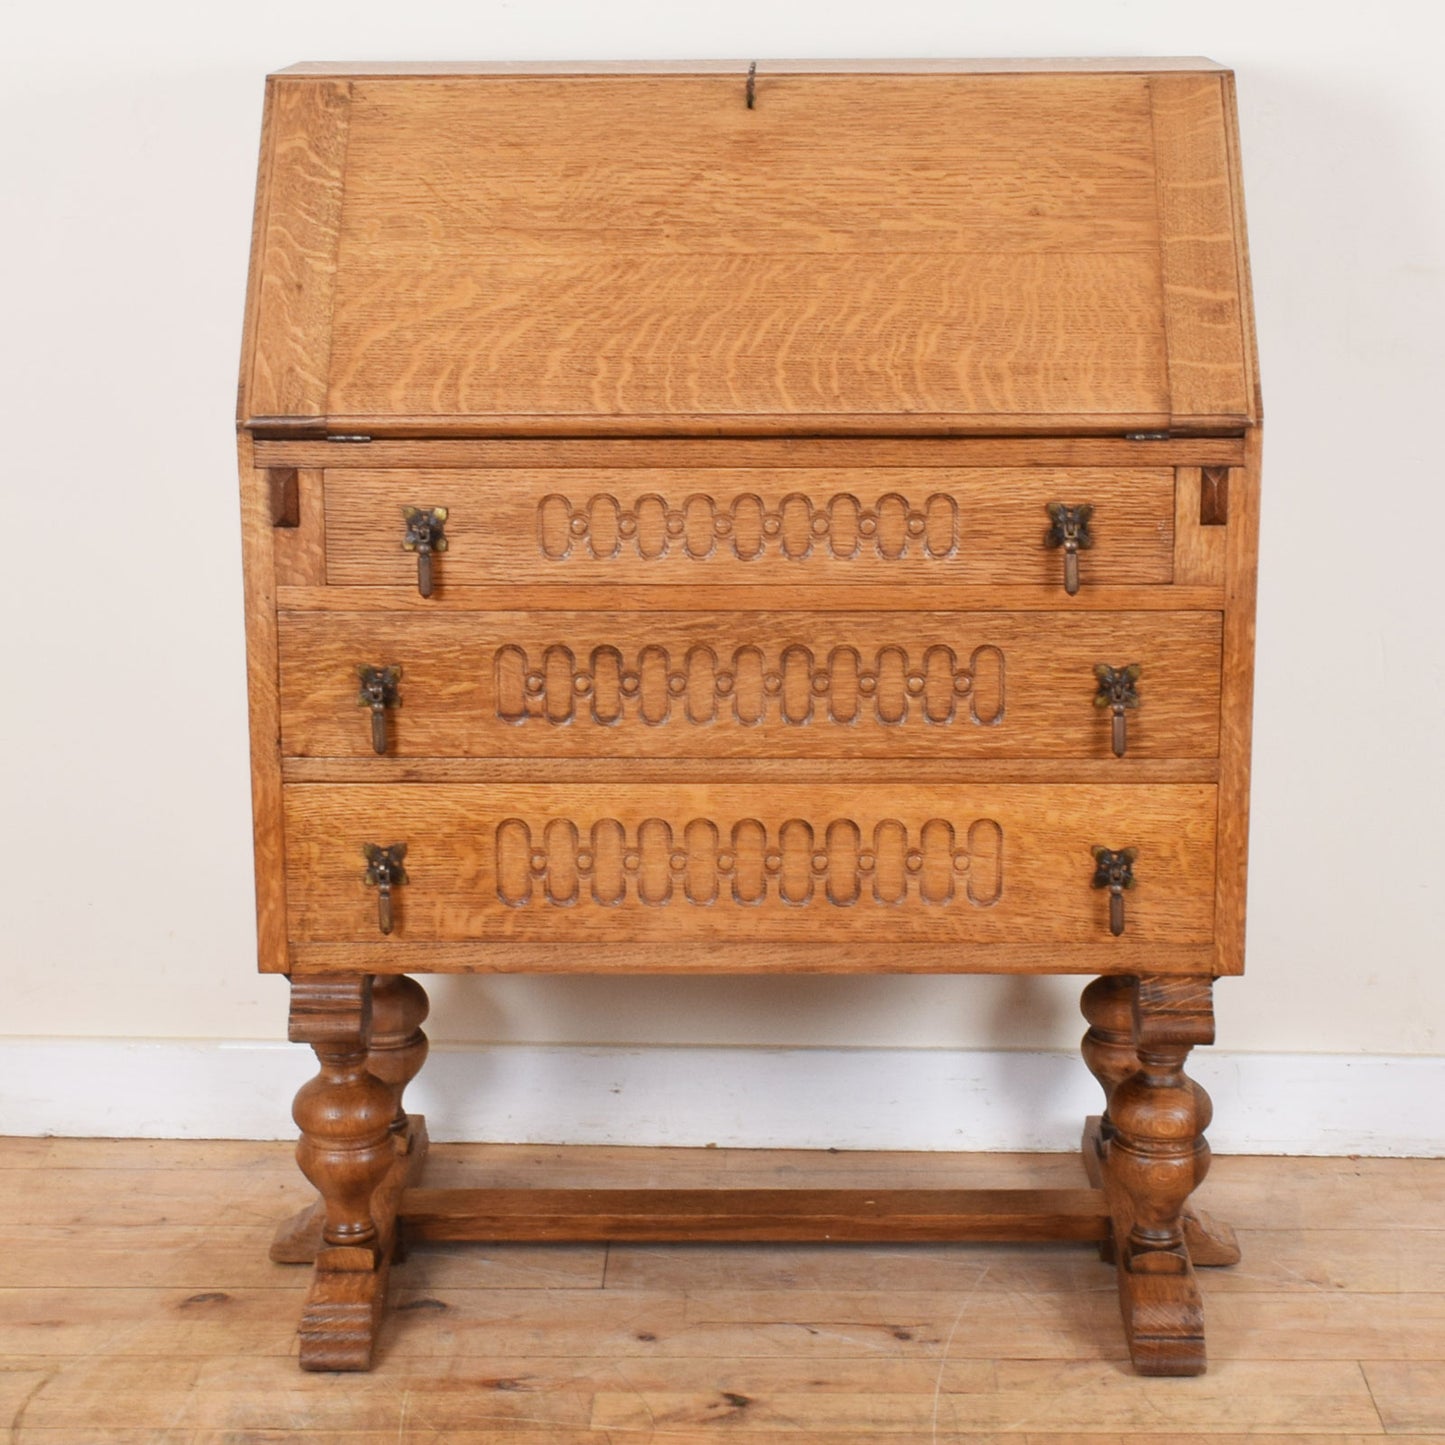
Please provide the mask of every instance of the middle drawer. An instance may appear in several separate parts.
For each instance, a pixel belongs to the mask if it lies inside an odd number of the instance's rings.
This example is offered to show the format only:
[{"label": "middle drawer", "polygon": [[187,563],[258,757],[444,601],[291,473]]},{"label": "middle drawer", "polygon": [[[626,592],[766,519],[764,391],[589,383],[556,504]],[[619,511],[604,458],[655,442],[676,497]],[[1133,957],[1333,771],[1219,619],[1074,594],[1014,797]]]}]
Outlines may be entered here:
[{"label": "middle drawer", "polygon": [[[335,757],[577,757],[990,758],[1091,759],[1112,757],[1122,737],[1126,758],[1211,759],[1218,751],[1221,627],[1219,613],[896,612],[855,614],[743,610],[705,613],[610,612],[282,613],[279,619],[282,750],[288,756]],[[1139,670],[1123,688],[1124,728],[1118,733],[1102,667]],[[373,669],[369,692],[361,670]]]}]

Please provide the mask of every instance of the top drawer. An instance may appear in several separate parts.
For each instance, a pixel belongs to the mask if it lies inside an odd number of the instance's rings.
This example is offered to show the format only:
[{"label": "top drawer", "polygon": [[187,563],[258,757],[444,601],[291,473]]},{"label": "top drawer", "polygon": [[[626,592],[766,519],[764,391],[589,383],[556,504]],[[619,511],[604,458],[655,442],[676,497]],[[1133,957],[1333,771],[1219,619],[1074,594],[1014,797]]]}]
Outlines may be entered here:
[{"label": "top drawer", "polygon": [[325,579],[335,587],[416,587],[417,562],[405,548],[405,508],[445,509],[445,551],[434,560],[435,594],[452,587],[506,584],[846,584],[855,583],[1064,585],[1063,549],[1050,545],[1050,504],[1091,509],[1078,565],[1081,586],[1167,584],[1173,579],[1175,473],[1172,468],[961,468],[849,468],[632,468],[332,470],[325,475]]}]

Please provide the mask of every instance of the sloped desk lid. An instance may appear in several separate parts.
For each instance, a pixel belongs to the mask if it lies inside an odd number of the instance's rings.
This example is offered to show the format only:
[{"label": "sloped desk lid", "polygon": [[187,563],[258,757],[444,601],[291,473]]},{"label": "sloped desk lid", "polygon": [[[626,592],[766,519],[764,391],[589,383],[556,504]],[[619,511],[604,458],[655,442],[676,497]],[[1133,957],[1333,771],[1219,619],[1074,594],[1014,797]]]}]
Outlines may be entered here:
[{"label": "sloped desk lid", "polygon": [[259,434],[478,435],[1238,432],[1258,420],[1231,75],[1204,61],[951,66],[758,64],[749,108],[745,63],[656,68],[298,67],[268,81],[238,420]]}]

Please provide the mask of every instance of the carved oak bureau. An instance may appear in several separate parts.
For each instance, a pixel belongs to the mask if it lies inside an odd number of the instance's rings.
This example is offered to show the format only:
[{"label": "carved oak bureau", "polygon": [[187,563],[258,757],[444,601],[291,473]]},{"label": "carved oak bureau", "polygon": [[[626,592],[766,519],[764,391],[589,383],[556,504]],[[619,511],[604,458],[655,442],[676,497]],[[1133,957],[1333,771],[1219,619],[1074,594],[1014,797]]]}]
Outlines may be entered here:
[{"label": "carved oak bureau", "polygon": [[[1096,1243],[1114,1264],[1135,1366],[1166,1375],[1205,1367],[1196,1265],[1234,1262],[1232,1235],[1187,1207],[1207,1167],[1208,1097],[1183,1071],[1190,1046],[1212,1041],[1212,982],[1242,970],[1260,419],[1231,74],[1206,61],[294,68],[268,81],[239,404],[260,967],[291,980],[290,1036],[315,1048],[320,1072],[296,1097],[300,1165],[321,1197],[279,1233],[272,1257],[316,1266],[300,1329],[303,1367],[368,1368],[398,1239],[1069,1239]],[[426,1053],[421,973],[1086,973],[1084,1054],[1107,1106],[1084,1132],[1086,1184],[1069,1191],[426,1189],[424,1125],[401,1102]]]}]

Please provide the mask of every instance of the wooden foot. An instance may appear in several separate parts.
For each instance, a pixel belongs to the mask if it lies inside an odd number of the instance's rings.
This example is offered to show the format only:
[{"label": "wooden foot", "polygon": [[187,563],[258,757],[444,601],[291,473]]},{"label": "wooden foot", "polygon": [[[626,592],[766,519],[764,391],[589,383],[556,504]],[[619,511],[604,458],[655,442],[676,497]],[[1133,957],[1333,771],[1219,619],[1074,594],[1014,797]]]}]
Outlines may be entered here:
[{"label": "wooden foot", "polygon": [[371,1368],[376,1339],[379,1333],[389,1273],[389,1262],[383,1262],[373,1270],[357,1272],[317,1269],[304,1305],[299,1330],[301,1368],[310,1371],[366,1371]]},{"label": "wooden foot", "polygon": [[1235,1232],[1231,1226],[1205,1212],[1186,1207],[1183,1219],[1183,1232],[1191,1263],[1197,1267],[1227,1267],[1240,1263],[1241,1251]]},{"label": "wooden foot", "polygon": [[325,1220],[325,1205],[319,1197],[277,1226],[269,1252],[270,1261],[280,1264],[312,1264],[322,1243],[322,1232]]},{"label": "wooden foot", "polygon": [[[1211,1115],[1208,1095],[1183,1072],[1192,1045],[1213,1042],[1211,978],[1145,976],[1132,983],[1130,1041],[1138,1064],[1126,1077],[1118,1077],[1125,1062],[1119,1004],[1126,990],[1115,986],[1085,990],[1085,1007],[1091,1026],[1084,1053],[1105,1088],[1108,1111],[1085,1127],[1084,1150],[1085,1171],[1104,1188],[1112,1218],[1112,1246],[1125,1329],[1136,1370],[1146,1375],[1192,1375],[1205,1370],[1203,1313],[1190,1250],[1191,1236],[1198,1240],[1203,1255],[1228,1263],[1233,1237],[1216,1226],[1187,1222],[1187,1198],[1208,1170],[1209,1152],[1203,1136]],[[1107,1072],[1095,1066],[1103,1055],[1110,1066]]]},{"label": "wooden foot", "polygon": [[372,981],[369,975],[293,979],[289,1037],[313,1046],[321,1071],[298,1092],[293,1113],[301,1132],[297,1155],[299,1166],[321,1195],[316,1205],[282,1227],[272,1251],[291,1258],[313,1253],[316,1271],[303,1310],[300,1332],[300,1364],[310,1370],[363,1370],[370,1367],[397,1238],[396,1211],[401,1192],[417,1178],[425,1155],[425,1129],[421,1119],[396,1118],[399,1089],[368,1070],[372,1015]]},{"label": "wooden foot", "polygon": [[313,1371],[369,1371],[384,1313],[390,1267],[403,1259],[397,1210],[404,1191],[419,1183],[429,1143],[423,1117],[407,1115],[405,1135],[398,1140],[389,1174],[373,1195],[372,1212],[378,1231],[378,1250],[370,1267],[351,1250],[322,1246],[315,1255],[316,1270],[304,1304],[299,1331],[301,1368]]}]

